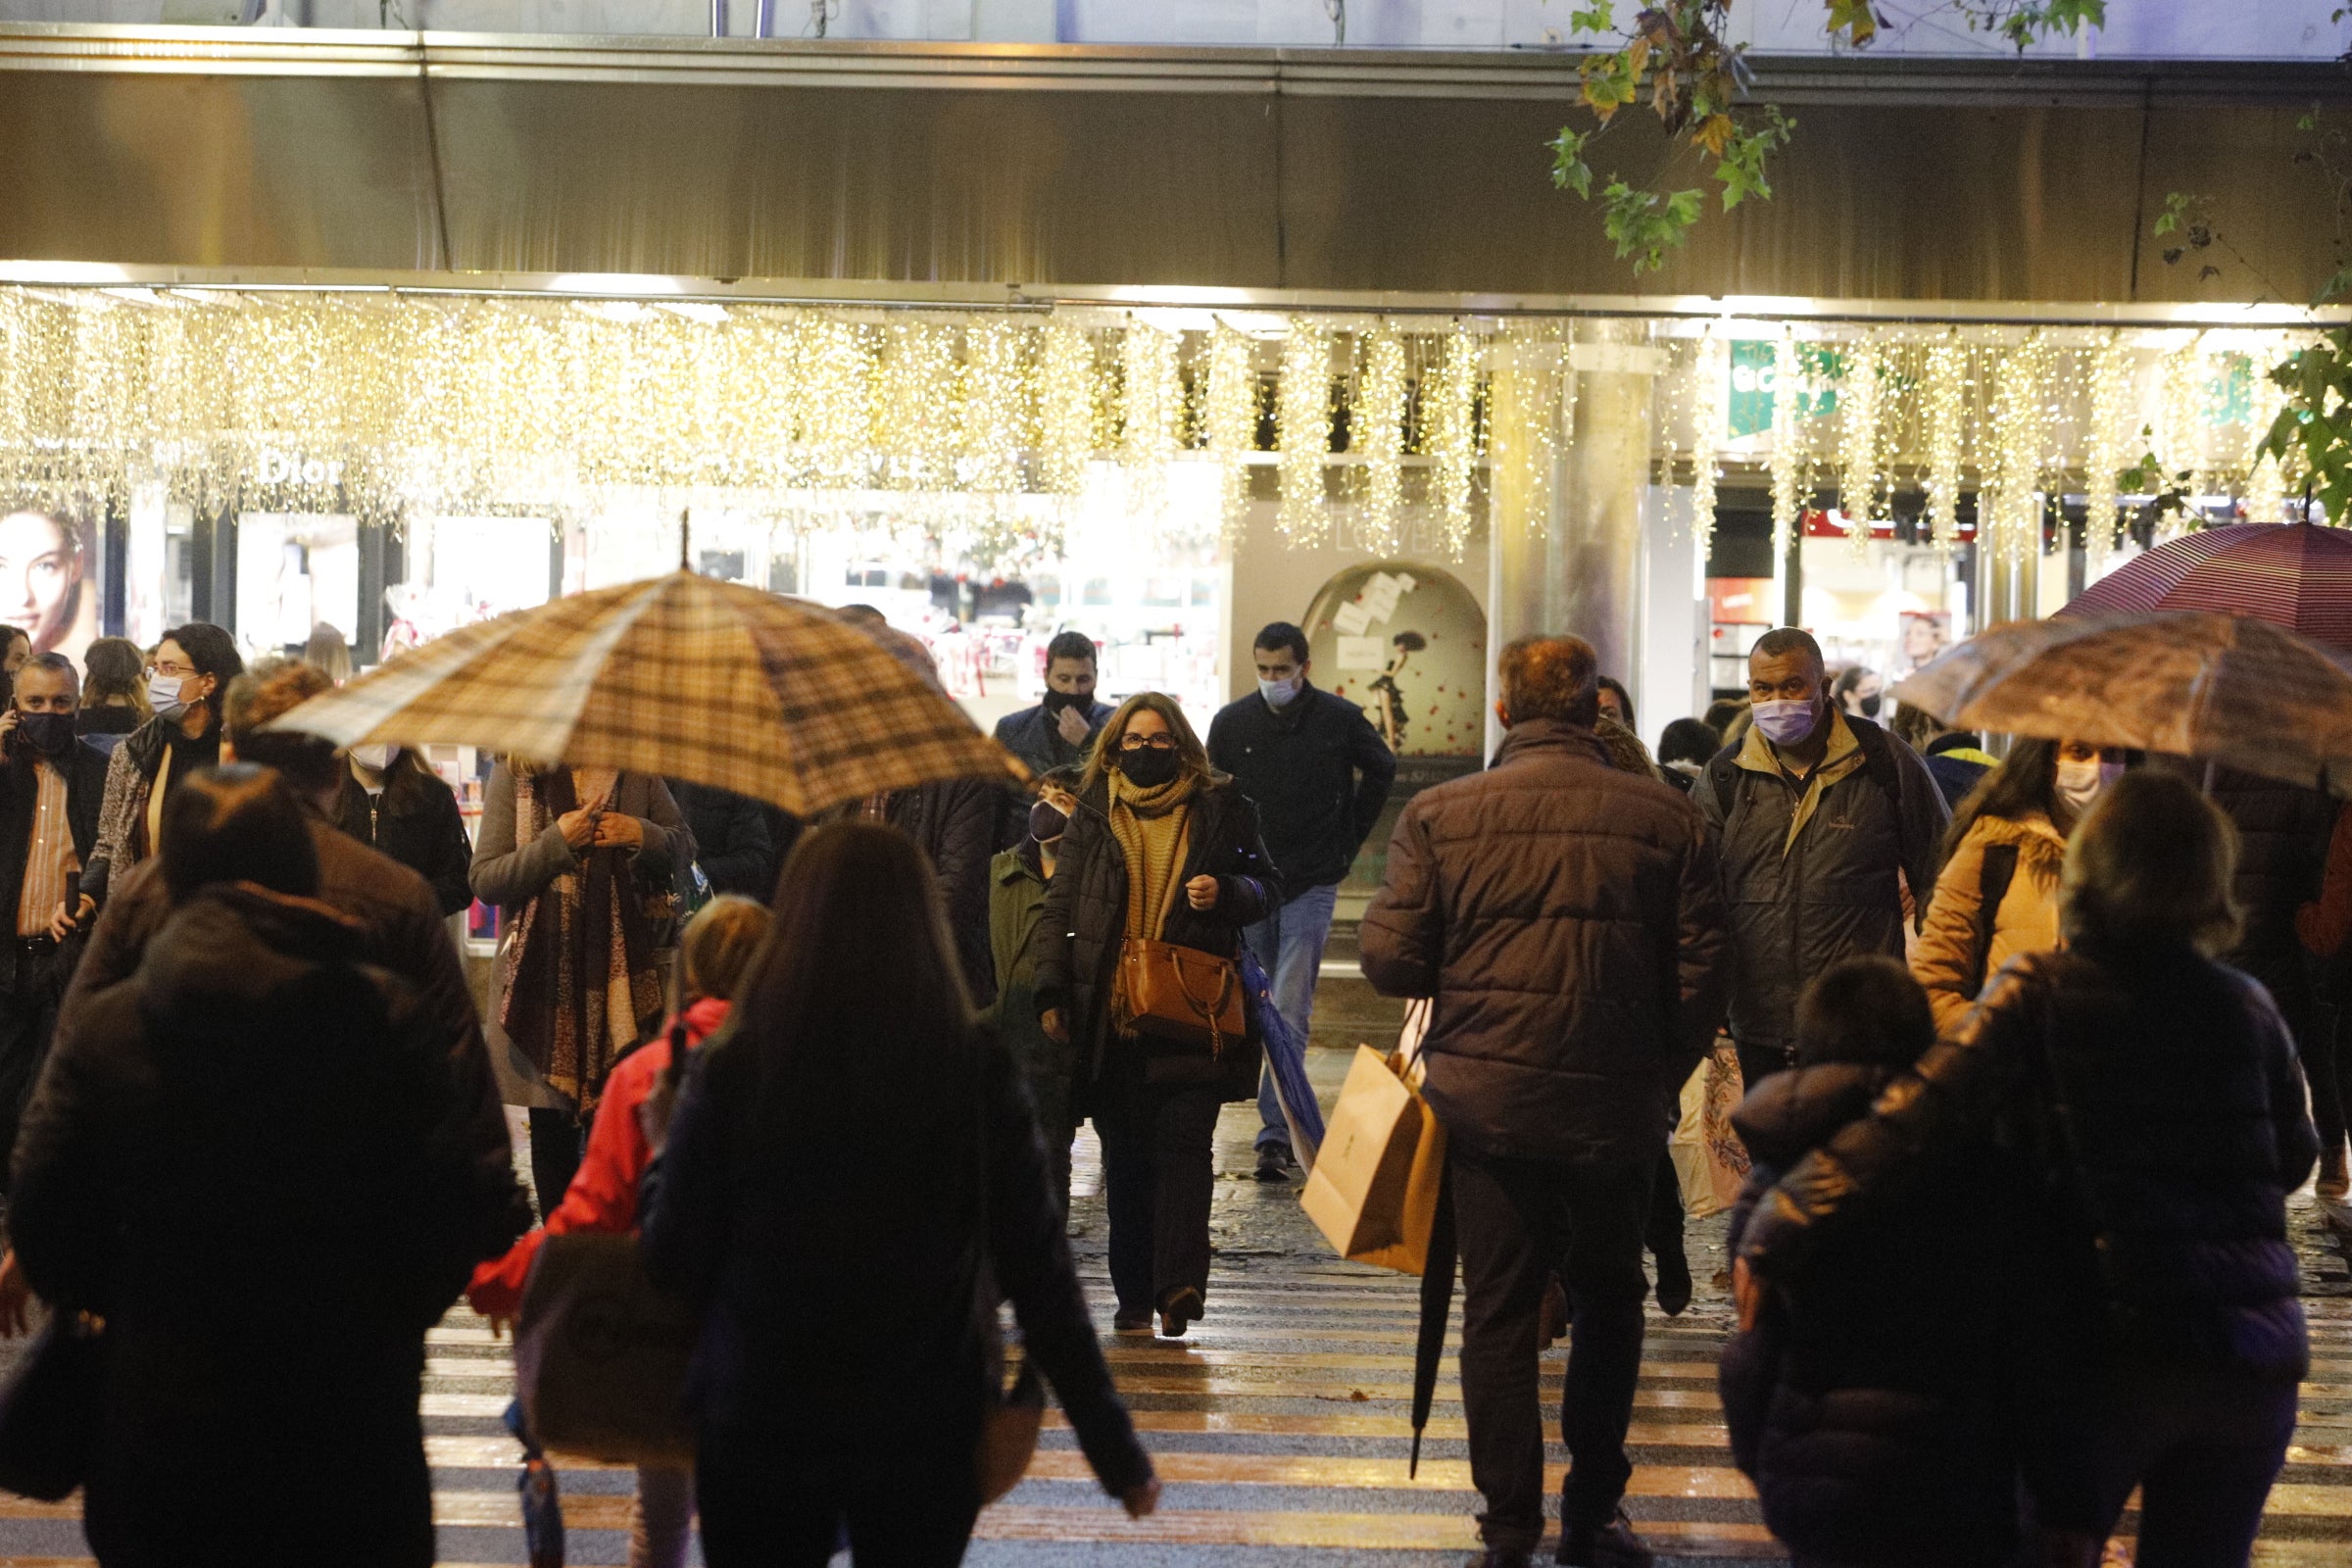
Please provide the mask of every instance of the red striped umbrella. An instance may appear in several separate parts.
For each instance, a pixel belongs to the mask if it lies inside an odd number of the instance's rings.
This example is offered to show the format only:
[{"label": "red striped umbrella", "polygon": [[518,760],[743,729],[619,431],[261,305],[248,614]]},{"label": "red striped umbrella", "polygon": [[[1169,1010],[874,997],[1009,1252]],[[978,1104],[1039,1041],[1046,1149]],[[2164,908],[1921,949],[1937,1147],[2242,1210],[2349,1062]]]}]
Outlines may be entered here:
[{"label": "red striped umbrella", "polygon": [[2352,652],[2352,530],[2306,524],[2254,523],[2206,529],[2167,542],[2125,564],[2066,605],[2058,614],[2080,615],[2151,611],[2202,611],[2243,614],[2285,626],[2332,648]]}]

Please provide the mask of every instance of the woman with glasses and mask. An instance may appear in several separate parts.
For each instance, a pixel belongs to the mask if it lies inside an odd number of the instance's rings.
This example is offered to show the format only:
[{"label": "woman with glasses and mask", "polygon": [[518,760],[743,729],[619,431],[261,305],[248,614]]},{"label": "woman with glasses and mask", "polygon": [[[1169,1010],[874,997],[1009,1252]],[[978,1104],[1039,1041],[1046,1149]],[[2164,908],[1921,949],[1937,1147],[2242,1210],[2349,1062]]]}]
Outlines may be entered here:
[{"label": "woman with glasses and mask", "polygon": [[96,846],[82,874],[81,890],[102,906],[111,880],[152,855],[160,836],[163,808],[173,790],[197,769],[216,764],[220,759],[221,703],[229,682],[245,670],[232,635],[217,625],[194,621],[166,632],[147,670],[147,697],[155,714],[115,747],[108,773]]},{"label": "woman with glasses and mask", "polygon": [[1203,1311],[1207,1284],[1213,1134],[1221,1103],[1254,1099],[1262,1055],[1256,1026],[1214,1051],[1139,1032],[1121,985],[1121,953],[1131,941],[1157,941],[1235,960],[1241,931],[1280,903],[1276,873],[1261,843],[1257,808],[1227,776],[1216,773],[1177,702],[1149,691],[1127,699],[1104,724],[1066,828],[1034,941],[1035,1006],[1048,1037],[1073,1045],[1080,1099],[1102,1138],[1110,1230],[1109,1256],[1119,1333],[1148,1334],[1155,1308],[1165,1337],[1176,1338]]}]

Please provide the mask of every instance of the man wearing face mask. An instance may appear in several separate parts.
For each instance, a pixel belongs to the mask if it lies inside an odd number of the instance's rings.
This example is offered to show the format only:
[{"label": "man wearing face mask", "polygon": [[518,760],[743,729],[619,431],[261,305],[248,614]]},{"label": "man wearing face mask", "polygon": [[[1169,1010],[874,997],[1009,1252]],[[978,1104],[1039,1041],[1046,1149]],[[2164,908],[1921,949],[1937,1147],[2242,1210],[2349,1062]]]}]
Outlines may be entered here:
[{"label": "man wearing face mask", "polygon": [[[1259,632],[1252,647],[1259,690],[1222,709],[1212,720],[1205,745],[1213,766],[1232,776],[1259,808],[1265,845],[1281,876],[1286,900],[1265,919],[1249,927],[1244,936],[1271,977],[1274,1004],[1301,1042],[1308,1039],[1314,989],[1332,921],[1337,889],[1378,819],[1395,778],[1396,759],[1357,706],[1310,685],[1307,637],[1294,623],[1274,622]],[[1258,1179],[1282,1181],[1293,1163],[1289,1130],[1268,1073],[1259,1090]]]},{"label": "man wearing face mask", "polygon": [[[1046,688],[1041,705],[1005,715],[996,725],[995,738],[1030,768],[1033,775],[1042,775],[1059,767],[1082,764],[1112,709],[1097,701],[1098,652],[1093,640],[1082,632],[1066,630],[1054,636],[1047,649]],[[1009,789],[997,835],[999,847],[1019,844],[1031,800],[1024,791]]]},{"label": "man wearing face mask", "polygon": [[416,752],[383,742],[351,746],[332,813],[337,826],[356,839],[416,871],[430,886],[443,914],[456,914],[471,903],[469,875],[472,851],[453,790]]},{"label": "man wearing face mask", "polygon": [[1866,717],[1844,711],[1833,698],[1820,646],[1800,628],[1779,628],[1758,639],[1748,661],[1753,725],[1740,743],[1716,755],[1693,795],[1719,846],[1724,901],[1730,915],[1734,961],[1730,1023],[1747,1084],[1792,1064],[1796,1000],[1810,979],[1845,957],[1872,954],[1904,956],[1904,886],[1920,914],[1929,907],[1949,814],[1936,782],[1917,753]]},{"label": "man wearing face mask", "polygon": [[16,913],[12,938],[0,952],[0,1186],[6,1185],[6,1155],[55,1028],[58,1006],[94,902],[78,890],[78,869],[94,846],[107,767],[106,754],[74,734],[79,679],[72,662],[58,653],[35,655],[16,675],[13,705],[0,714],[0,898]]}]

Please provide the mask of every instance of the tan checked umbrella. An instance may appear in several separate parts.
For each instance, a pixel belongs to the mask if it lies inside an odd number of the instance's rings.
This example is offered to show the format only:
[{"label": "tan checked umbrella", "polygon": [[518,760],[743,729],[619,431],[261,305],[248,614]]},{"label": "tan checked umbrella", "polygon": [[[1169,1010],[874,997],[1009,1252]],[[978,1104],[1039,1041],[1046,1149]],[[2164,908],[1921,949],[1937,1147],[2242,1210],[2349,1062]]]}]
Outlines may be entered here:
[{"label": "tan checked umbrella", "polygon": [[813,604],[680,571],[662,577],[586,593],[459,629],[285,714],[278,722],[349,745],[371,742],[469,744],[535,761],[610,767],[687,780],[761,799],[803,815],[874,793],[960,775],[1022,779],[1027,771],[899,652]]},{"label": "tan checked umbrella", "polygon": [[2245,616],[2200,612],[2142,612],[2015,622],[1993,628],[1950,651],[1893,689],[1898,702],[1933,712],[1961,728],[2086,742],[2192,757],[2295,784],[2344,784],[2352,775],[2352,668],[2344,659],[2286,627]]}]

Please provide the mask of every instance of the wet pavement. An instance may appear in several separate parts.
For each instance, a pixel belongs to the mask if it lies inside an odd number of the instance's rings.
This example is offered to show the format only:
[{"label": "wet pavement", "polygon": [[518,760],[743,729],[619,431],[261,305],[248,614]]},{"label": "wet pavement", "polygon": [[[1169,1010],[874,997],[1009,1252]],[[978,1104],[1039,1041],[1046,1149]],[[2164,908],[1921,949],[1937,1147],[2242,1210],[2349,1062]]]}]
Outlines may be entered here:
[{"label": "wet pavement", "polygon": [[[1116,1374],[1166,1484],[1161,1513],[1132,1524],[1100,1492],[1054,1411],[1028,1480],[983,1517],[968,1561],[984,1568],[1068,1568],[1104,1563],[1239,1568],[1429,1567],[1465,1560],[1476,1541],[1455,1370],[1448,1355],[1417,1482],[1405,1478],[1415,1281],[1334,1259],[1298,1205],[1298,1184],[1263,1185],[1250,1178],[1254,1108],[1230,1106],[1221,1127],[1213,1229],[1217,1253],[1207,1315],[1181,1344],[1110,1339],[1098,1153],[1088,1133],[1079,1148],[1072,1240]],[[1720,1217],[1691,1224],[1689,1246],[1698,1298],[1679,1319],[1652,1313],[1632,1437],[1636,1473],[1627,1508],[1666,1564],[1780,1562],[1744,1480],[1731,1467],[1714,1388],[1714,1354],[1730,1327]],[[462,1307],[431,1335],[424,1411],[443,1564],[514,1564],[526,1561],[514,1490],[515,1449],[498,1422],[512,1392],[511,1348]],[[2293,1203],[2316,1342],[2297,1446],[2275,1493],[2255,1564],[2275,1568],[2352,1562],[2352,1291],[2343,1257],[2304,1195]],[[631,1472],[565,1466],[562,1474],[572,1564],[624,1563]],[[45,1505],[0,1496],[0,1567],[86,1563],[74,1503]],[[1317,1049],[1311,1069],[1327,1101],[1347,1069],[1346,1052]],[[1545,1395],[1556,1402],[1562,1352],[1545,1355]]]}]

